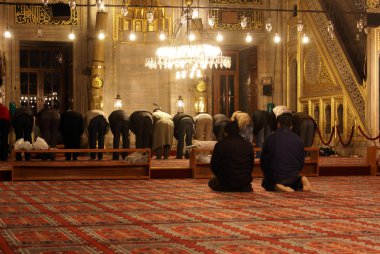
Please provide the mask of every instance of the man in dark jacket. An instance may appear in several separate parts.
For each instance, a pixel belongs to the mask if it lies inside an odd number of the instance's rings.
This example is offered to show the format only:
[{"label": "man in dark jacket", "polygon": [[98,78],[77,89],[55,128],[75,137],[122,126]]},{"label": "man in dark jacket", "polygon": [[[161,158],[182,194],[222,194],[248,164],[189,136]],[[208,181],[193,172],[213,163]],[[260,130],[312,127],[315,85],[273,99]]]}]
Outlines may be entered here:
[{"label": "man in dark jacket", "polygon": [[[49,146],[49,148],[55,148],[58,142],[59,132],[59,127],[60,115],[58,111],[56,109],[52,108],[44,108],[38,112],[36,119],[36,123],[38,126],[40,130],[40,134],[41,136],[46,142]],[[44,159],[49,159],[47,158],[54,160],[56,155],[52,154],[43,154],[42,157]]]},{"label": "man in dark jacket", "polygon": [[[122,136],[122,147],[125,148],[129,148],[130,144],[129,135],[129,128],[130,122],[129,117],[126,111],[122,110],[114,110],[110,115],[108,119],[110,124],[110,128],[113,135],[113,148],[114,148],[118,149],[120,144],[120,136]],[[120,153],[117,152],[113,153],[113,160],[118,160],[119,158],[119,154]],[[122,157],[124,160],[127,155],[127,153],[122,153]]]},{"label": "man in dark jacket", "polygon": [[150,148],[151,146],[151,142],[153,126],[153,122],[152,113],[148,111],[144,110],[140,110],[132,113],[130,117],[130,130],[135,134],[136,142],[135,147],[138,148]]},{"label": "man in dark jacket", "polygon": [[215,176],[210,180],[208,184],[211,189],[215,191],[233,191],[248,192],[252,191],[252,185],[251,187],[253,165],[254,161],[252,144],[239,135],[239,129],[237,121],[232,121],[226,125],[225,129],[227,136],[221,141],[217,142],[214,148],[211,160],[211,169]]},{"label": "man in dark jacket", "polygon": [[[89,110],[84,117],[84,125],[85,133],[87,134],[89,142],[89,149],[103,149],[105,142],[105,136],[109,130],[109,124],[108,119],[106,115],[103,111],[99,110]],[[90,155],[91,160],[96,160],[96,153],[91,152]],[[98,160],[103,160],[103,153],[98,151]],[[97,147],[95,146],[97,142]]]},{"label": "man in dark jacket", "polygon": [[[179,112],[173,117],[174,127],[174,137],[178,140],[177,147],[176,155],[176,159],[182,159],[183,155],[184,144],[185,142],[187,147],[188,146],[192,145],[192,138],[194,131],[194,123],[193,119],[190,115]],[[185,154],[185,158],[188,159],[190,158],[188,151],[186,151]]]},{"label": "man in dark jacket", "polygon": [[213,116],[213,132],[217,140],[217,141],[221,141],[225,136],[224,128],[230,121],[230,120],[226,115],[222,114],[217,114]]},{"label": "man in dark jacket", "polygon": [[292,113],[283,113],[277,117],[278,119],[278,128],[275,132],[268,136],[264,144],[260,159],[260,162],[263,173],[262,187],[268,191],[281,191],[290,192],[303,190],[308,192],[310,189],[310,184],[305,176],[301,176],[299,174],[303,167],[305,158],[304,145],[301,139],[291,130],[292,126],[293,117]]},{"label": "man in dark jacket", "polygon": [[[32,138],[31,134],[33,130],[34,120],[34,118],[32,110],[27,107],[21,107],[17,108],[13,116],[12,121],[13,126],[16,137],[16,141],[22,138],[26,141],[30,142],[32,145]],[[16,156],[16,160],[22,160],[22,156],[21,153],[17,153]],[[24,156],[25,156],[25,160],[30,160],[30,153],[25,153]]]},{"label": "man in dark jacket", "polygon": [[300,137],[303,142],[305,147],[311,147],[313,144],[314,139],[316,130],[317,130],[317,125],[313,118],[308,114],[304,112],[296,112],[298,113],[294,113],[293,129],[292,129],[294,133],[295,133]]},{"label": "man in dark jacket", "polygon": [[[59,129],[63,138],[64,144],[64,149],[80,149],[81,137],[84,131],[83,116],[78,112],[73,111],[69,110],[61,114],[60,123],[60,127]],[[77,153],[65,153],[66,160],[71,160],[71,156],[76,161],[79,154]]]}]

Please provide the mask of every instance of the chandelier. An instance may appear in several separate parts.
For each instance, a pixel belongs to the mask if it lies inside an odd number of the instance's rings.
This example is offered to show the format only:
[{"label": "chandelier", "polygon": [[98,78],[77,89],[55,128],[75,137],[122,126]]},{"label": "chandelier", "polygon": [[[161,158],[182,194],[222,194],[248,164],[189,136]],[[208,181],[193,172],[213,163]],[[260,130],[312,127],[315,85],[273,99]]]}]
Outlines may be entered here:
[{"label": "chandelier", "polygon": [[[179,28],[174,32],[174,39],[171,45],[159,47],[156,49],[155,56],[146,59],[145,66],[151,69],[167,69],[169,70],[176,69],[176,79],[195,78],[201,78],[204,70],[216,68],[231,68],[231,57],[223,56],[220,47],[206,43],[196,42],[195,36],[191,31],[190,26],[196,28],[198,32],[201,30],[194,21],[193,17],[192,0],[185,0],[186,7],[182,9]],[[186,24],[186,43],[180,43],[176,40],[181,30]]]}]

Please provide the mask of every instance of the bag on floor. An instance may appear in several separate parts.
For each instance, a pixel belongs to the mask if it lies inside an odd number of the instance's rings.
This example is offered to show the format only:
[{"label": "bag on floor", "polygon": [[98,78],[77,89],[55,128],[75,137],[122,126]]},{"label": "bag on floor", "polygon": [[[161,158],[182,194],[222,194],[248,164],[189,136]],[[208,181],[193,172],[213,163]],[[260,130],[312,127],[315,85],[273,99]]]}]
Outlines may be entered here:
[{"label": "bag on floor", "polygon": [[45,140],[39,137],[37,137],[37,139],[33,144],[34,149],[39,150],[45,150],[49,148],[49,147]]}]

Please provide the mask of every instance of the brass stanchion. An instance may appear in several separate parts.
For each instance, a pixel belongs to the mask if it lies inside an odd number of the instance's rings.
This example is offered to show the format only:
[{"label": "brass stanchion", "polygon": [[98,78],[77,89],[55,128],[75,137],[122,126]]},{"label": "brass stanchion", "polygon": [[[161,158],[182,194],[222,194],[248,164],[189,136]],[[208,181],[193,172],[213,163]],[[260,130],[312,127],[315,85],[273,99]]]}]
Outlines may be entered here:
[{"label": "brass stanchion", "polygon": [[337,130],[338,132],[337,127],[337,121],[335,118],[334,123],[334,141],[333,141],[335,150],[335,154],[329,156],[332,157],[338,157],[336,149],[335,145],[336,147]]}]

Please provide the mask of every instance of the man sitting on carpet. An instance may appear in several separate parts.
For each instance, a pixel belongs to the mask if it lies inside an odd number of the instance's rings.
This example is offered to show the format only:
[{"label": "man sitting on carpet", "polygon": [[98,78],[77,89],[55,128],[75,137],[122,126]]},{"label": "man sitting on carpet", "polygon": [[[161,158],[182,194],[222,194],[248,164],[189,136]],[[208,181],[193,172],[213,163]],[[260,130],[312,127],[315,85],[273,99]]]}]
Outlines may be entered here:
[{"label": "man sitting on carpet", "polygon": [[287,192],[302,191],[310,191],[310,184],[308,180],[305,176],[300,176],[299,173],[303,167],[305,158],[304,145],[302,141],[291,129],[292,128],[293,116],[291,112],[285,112],[278,116],[277,117],[278,127],[276,131],[268,136],[264,143],[260,159],[260,162],[263,173],[262,187],[268,191],[283,191]]},{"label": "man sitting on carpet", "polygon": [[228,191],[251,192],[252,188],[251,184],[252,180],[252,174],[254,158],[253,153],[253,148],[252,144],[239,135],[239,127],[237,121],[232,121],[225,126],[225,131],[227,135],[224,139],[216,143],[212,154],[211,163],[211,169],[215,176],[210,180],[208,184],[211,189],[215,191]]}]

